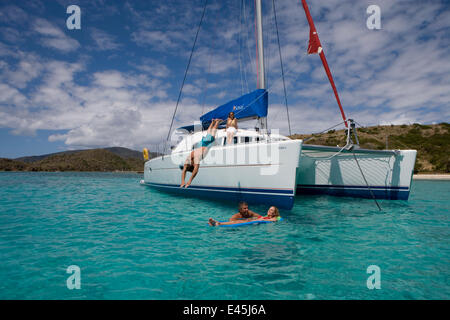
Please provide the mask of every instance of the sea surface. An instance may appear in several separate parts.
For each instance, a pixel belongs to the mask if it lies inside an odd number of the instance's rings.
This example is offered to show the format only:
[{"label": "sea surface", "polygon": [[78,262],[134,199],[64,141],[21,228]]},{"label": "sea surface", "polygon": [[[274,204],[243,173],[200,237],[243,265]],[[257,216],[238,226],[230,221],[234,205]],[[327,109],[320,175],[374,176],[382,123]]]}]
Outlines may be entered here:
[{"label": "sea surface", "polygon": [[[206,224],[209,217],[224,221],[237,211],[237,203],[216,202],[167,194],[139,185],[142,175],[119,173],[0,173],[0,299],[263,299],[450,299],[450,181],[414,181],[409,201],[380,200],[381,213],[371,199],[338,198],[329,196],[296,196],[293,211],[281,210],[282,222],[233,228],[210,227]],[[253,211],[263,214],[267,213],[268,206],[250,206]],[[79,267],[79,273],[67,273],[68,266]],[[370,284],[379,284],[380,289],[368,289],[368,277]],[[80,289],[72,289],[78,276]],[[372,265],[379,267],[379,272],[368,269]]]}]

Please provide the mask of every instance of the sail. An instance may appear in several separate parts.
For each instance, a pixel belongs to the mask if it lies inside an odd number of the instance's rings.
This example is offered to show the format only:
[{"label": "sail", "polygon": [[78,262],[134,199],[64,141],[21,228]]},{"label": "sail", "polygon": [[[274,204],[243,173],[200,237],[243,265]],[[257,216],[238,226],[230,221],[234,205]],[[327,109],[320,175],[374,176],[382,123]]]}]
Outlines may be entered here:
[{"label": "sail", "polygon": [[227,119],[230,112],[234,112],[235,118],[240,119],[263,117],[267,117],[268,107],[268,94],[267,90],[263,89],[259,89],[244,95],[238,98],[228,102],[201,116],[200,119],[203,124],[211,122],[214,119]]},{"label": "sail", "polygon": [[341,115],[344,121],[345,126],[348,127],[347,120],[339,97],[333,78],[320,42],[317,31],[307,5],[306,0],[302,0],[302,4],[310,27],[310,37],[307,52],[309,54],[319,54],[326,73],[333,90],[336,100],[340,109]]}]

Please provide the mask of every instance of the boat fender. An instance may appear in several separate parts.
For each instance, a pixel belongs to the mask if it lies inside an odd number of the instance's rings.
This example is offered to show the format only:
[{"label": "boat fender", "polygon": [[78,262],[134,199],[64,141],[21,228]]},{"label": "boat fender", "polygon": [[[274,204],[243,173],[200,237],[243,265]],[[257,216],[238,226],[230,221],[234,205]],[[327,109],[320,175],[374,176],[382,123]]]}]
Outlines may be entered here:
[{"label": "boat fender", "polygon": [[145,148],[143,150],[143,157],[145,161],[148,161],[149,159],[149,155],[148,150],[149,149]]}]

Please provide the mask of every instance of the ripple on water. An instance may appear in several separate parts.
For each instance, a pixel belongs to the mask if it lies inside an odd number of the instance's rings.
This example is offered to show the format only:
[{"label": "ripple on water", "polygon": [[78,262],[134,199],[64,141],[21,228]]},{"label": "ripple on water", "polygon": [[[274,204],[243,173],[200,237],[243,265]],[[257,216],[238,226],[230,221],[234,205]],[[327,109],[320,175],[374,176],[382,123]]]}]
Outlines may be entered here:
[{"label": "ripple on water", "polygon": [[[336,198],[325,196],[298,196],[293,210],[280,212],[285,219],[279,223],[235,228],[214,228],[207,226],[208,217],[224,221],[237,211],[237,204],[186,198],[163,193],[139,185],[140,175],[101,173],[0,173],[0,252],[2,259],[0,277],[0,298],[5,299],[449,299],[449,226],[450,182],[414,181],[410,201],[378,201],[383,209],[380,213],[371,199]],[[80,266],[82,275],[82,290],[68,290],[66,267],[74,264]],[[382,290],[367,290],[367,266],[373,264],[381,268]],[[267,206],[251,206],[254,211],[265,214]]]}]

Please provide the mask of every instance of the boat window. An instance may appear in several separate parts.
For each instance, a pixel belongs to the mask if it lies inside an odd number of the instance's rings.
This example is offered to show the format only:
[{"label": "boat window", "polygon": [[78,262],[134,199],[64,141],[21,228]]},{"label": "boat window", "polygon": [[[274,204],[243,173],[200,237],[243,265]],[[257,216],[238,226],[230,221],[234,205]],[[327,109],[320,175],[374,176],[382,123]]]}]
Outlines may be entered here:
[{"label": "boat window", "polygon": [[250,141],[250,137],[244,137],[244,143],[249,143]]},{"label": "boat window", "polygon": [[234,137],[233,140],[233,144],[237,144],[238,142],[238,137]]}]

